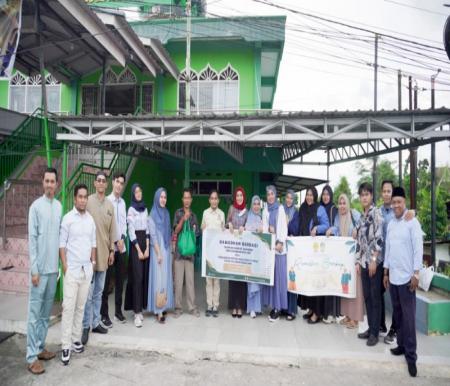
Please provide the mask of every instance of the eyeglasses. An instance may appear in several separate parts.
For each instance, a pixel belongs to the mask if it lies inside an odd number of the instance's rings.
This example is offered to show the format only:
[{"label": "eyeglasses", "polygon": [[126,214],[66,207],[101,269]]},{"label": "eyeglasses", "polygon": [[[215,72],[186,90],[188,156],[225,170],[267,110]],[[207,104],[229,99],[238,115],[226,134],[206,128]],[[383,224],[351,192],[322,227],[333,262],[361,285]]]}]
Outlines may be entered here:
[{"label": "eyeglasses", "polygon": [[95,180],[99,183],[106,183],[106,179],[97,179]]}]

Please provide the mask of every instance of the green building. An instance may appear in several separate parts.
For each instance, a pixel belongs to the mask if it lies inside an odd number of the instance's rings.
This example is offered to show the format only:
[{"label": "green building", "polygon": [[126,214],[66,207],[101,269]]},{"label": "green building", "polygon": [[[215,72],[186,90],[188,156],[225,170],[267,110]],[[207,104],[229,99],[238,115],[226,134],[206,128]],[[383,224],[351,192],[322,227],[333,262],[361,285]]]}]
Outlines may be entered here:
[{"label": "green building", "polygon": [[[190,75],[191,115],[234,113],[244,114],[272,108],[280,62],[282,57],[285,32],[285,16],[261,17],[212,18],[202,17],[191,17],[192,25]],[[69,77],[68,81],[59,81],[48,71],[46,77],[48,108],[51,113],[62,115],[134,115],[169,116],[185,114],[186,50],[186,19],[174,17],[153,17],[146,20],[128,23],[147,48],[156,42],[162,49],[172,71],[161,72],[154,76],[136,61],[123,67],[115,64],[97,68],[82,77]],[[216,187],[222,195],[221,206],[225,209],[230,204],[232,192],[237,186],[243,186],[249,194],[263,194],[265,186],[273,181],[283,171],[280,147],[265,146],[244,148],[239,160],[224,147],[219,145],[202,148],[201,158],[192,158],[190,162],[171,152],[147,152],[147,156],[137,159],[129,182],[140,182],[143,186],[146,201],[150,206],[155,189],[160,186],[166,187],[169,193],[168,207],[172,213],[180,204],[181,191],[188,178],[195,195],[194,209],[199,216],[207,204],[207,197],[210,190]],[[0,107],[29,114],[41,105],[41,75],[28,76],[16,70],[10,80],[0,80]],[[91,7],[105,24],[109,23],[108,18],[120,16],[115,8],[128,7],[134,2],[90,1]],[[184,2],[159,1],[160,4],[183,6]],[[202,2],[194,2],[199,6],[194,14],[203,14]],[[102,93],[103,78],[105,78],[104,99]],[[124,198],[130,198],[127,190]]]}]

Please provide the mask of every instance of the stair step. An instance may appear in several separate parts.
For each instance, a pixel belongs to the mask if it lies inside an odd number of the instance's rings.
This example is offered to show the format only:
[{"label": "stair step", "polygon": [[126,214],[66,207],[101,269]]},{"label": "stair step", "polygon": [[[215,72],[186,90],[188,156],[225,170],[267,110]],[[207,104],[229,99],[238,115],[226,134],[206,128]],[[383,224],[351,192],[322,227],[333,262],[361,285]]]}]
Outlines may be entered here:
[{"label": "stair step", "polygon": [[0,270],[0,291],[10,292],[17,293],[27,293],[29,288],[29,272],[27,268],[27,270],[17,269],[13,269],[6,271]]},{"label": "stair step", "polygon": [[20,268],[29,269],[29,256],[26,254],[19,254],[8,252],[7,252],[0,250],[0,269],[7,267]]}]

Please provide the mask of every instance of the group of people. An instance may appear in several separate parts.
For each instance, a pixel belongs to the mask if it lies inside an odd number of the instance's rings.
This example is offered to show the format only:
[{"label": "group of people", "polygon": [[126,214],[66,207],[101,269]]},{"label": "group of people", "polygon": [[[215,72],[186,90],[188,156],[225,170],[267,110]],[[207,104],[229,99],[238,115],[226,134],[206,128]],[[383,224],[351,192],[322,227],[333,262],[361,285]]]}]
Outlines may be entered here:
[{"label": "group of people", "polygon": [[[54,358],[55,354],[44,349],[50,313],[56,288],[59,256],[63,271],[62,351],[61,360],[65,365],[69,364],[71,352],[82,353],[91,333],[106,334],[113,324],[109,316],[108,301],[110,282],[113,275],[115,284],[115,307],[114,320],[119,323],[127,322],[122,310],[133,312],[134,324],[138,329],[143,326],[145,311],[154,314],[158,323],[165,323],[168,311],[173,311],[173,317],[178,318],[183,312],[183,286],[185,286],[188,312],[195,317],[201,316],[195,301],[194,280],[195,241],[205,229],[273,233],[275,240],[274,286],[236,281],[228,281],[228,308],[233,318],[241,318],[247,312],[253,319],[266,308],[270,308],[269,321],[274,322],[284,316],[290,322],[296,318],[299,308],[305,311],[302,317],[310,324],[338,322],[350,328],[356,328],[366,312],[370,329],[357,335],[371,346],[377,344],[380,333],[386,334],[385,343],[393,344],[396,337],[398,346],[390,351],[394,355],[405,355],[411,376],[416,376],[415,295],[422,258],[422,232],[414,212],[406,209],[404,190],[387,180],[382,183],[383,206],[379,209],[374,205],[372,185],[363,183],[358,190],[363,214],[351,209],[349,198],[344,194],[339,195],[337,208],[333,202],[333,191],[328,185],[323,188],[320,198],[315,187],[307,188],[305,199],[297,211],[295,204],[295,192],[289,190],[280,204],[276,189],[272,184],[266,188],[266,205],[257,194],[247,203],[245,190],[240,186],[234,191],[233,200],[226,217],[219,207],[220,197],[217,189],[209,193],[209,207],[204,211],[200,225],[191,208],[193,198],[190,188],[183,189],[181,208],[175,211],[172,225],[167,205],[167,191],[161,187],[155,192],[151,209],[146,206],[142,187],[138,184],[132,185],[129,211],[122,197],[126,176],[118,172],[112,178],[112,193],[107,197],[107,175],[99,170],[94,181],[95,193],[89,195],[87,185],[81,184],[74,187],[74,208],[63,216],[61,205],[55,198],[57,171],[49,167],[43,174],[44,195],[33,203],[29,212],[30,269],[31,275],[27,346],[28,369],[35,375],[45,371],[41,361]],[[356,298],[349,299],[332,296],[304,296],[288,292],[287,275],[287,236],[352,236],[356,241]],[[206,317],[219,317],[221,279],[206,277]],[[383,293],[388,287],[390,291],[394,313],[390,330],[386,329]],[[128,278],[123,303],[124,267],[128,255]]]}]

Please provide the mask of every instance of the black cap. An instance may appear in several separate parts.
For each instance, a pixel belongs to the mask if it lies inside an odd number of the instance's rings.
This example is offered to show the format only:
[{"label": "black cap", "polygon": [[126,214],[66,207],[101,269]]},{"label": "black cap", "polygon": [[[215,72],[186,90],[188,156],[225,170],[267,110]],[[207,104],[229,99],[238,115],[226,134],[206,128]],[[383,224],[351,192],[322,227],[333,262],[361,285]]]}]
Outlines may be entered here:
[{"label": "black cap", "polygon": [[393,190],[392,197],[401,197],[406,198],[405,190],[401,187],[395,187]]},{"label": "black cap", "polygon": [[106,180],[107,178],[107,176],[105,172],[106,171],[100,170],[98,171],[97,171],[96,175],[96,179],[101,176],[105,177]]}]

